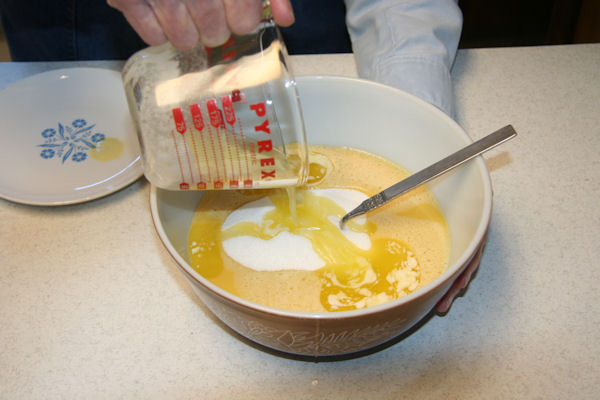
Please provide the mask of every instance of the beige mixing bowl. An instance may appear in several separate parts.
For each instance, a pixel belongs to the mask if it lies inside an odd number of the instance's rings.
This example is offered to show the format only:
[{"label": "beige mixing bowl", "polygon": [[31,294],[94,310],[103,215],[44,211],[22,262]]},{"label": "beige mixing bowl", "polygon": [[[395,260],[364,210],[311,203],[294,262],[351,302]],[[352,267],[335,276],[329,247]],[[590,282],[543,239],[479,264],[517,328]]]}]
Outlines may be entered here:
[{"label": "beige mixing bowl", "polygon": [[[347,354],[371,348],[395,338],[413,326],[428,314],[483,244],[491,215],[492,195],[489,174],[481,157],[431,182],[428,186],[436,196],[446,216],[451,236],[449,268],[429,285],[403,298],[373,307],[360,310],[328,313],[295,312],[267,307],[237,297],[219,288],[201,276],[190,267],[187,251],[187,239],[193,212],[203,192],[171,192],[151,187],[151,209],[156,229],[162,241],[199,297],[220,320],[243,336],[266,347],[293,354],[311,356],[329,356]],[[346,146],[362,149],[389,159],[412,171],[417,171],[470,143],[470,139],[457,123],[433,106],[405,92],[363,80],[333,77],[303,77],[298,79],[298,88],[306,125],[308,142],[312,144]]]}]

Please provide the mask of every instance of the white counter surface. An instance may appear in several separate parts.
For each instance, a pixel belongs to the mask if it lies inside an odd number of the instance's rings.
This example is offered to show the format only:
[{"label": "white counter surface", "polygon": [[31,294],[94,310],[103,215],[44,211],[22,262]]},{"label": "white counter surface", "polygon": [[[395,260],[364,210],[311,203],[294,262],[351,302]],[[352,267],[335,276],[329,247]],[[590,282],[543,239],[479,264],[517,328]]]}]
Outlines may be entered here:
[{"label": "white counter surface", "polygon": [[[216,320],[195,296],[156,236],[149,211],[149,186],[143,178],[118,193],[88,203],[59,207],[33,207],[0,200],[0,399],[299,399],[314,398],[337,399],[457,398],[490,399],[494,398],[597,399],[600,381],[600,45],[467,50],[459,51],[453,73],[458,121],[474,140],[510,122],[521,135],[484,157],[490,169],[495,195],[493,217],[480,269],[464,297],[459,298],[445,317],[434,315],[401,340],[377,352],[360,357],[332,362],[305,361],[275,355],[247,343]],[[355,70],[351,55],[293,57],[296,74],[328,74],[354,76]],[[68,66],[85,65],[119,68],[120,62],[94,63],[0,63],[0,88],[36,72]]]}]

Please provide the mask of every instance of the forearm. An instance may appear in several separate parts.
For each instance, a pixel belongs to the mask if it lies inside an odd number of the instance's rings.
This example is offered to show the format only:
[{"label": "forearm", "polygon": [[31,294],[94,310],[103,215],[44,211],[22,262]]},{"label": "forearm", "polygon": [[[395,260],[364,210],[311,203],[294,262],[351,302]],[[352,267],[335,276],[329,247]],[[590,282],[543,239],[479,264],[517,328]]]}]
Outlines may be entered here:
[{"label": "forearm", "polygon": [[347,22],[359,73],[361,77],[379,82],[405,90],[436,105],[452,116],[453,110],[453,98],[450,71],[455,55],[462,27],[462,15],[455,0],[346,0],[347,12]]}]

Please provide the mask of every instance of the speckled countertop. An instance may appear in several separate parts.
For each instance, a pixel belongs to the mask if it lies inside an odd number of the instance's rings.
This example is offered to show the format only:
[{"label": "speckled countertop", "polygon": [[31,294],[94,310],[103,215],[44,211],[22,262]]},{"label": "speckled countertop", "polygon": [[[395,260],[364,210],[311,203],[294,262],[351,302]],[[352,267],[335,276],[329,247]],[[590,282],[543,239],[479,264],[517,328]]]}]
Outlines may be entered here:
[{"label": "speckled countertop", "polygon": [[[330,362],[302,361],[271,354],[242,340],[217,321],[197,299],[155,235],[149,211],[149,185],[142,179],[110,196],[84,204],[52,208],[27,206],[0,200],[0,399],[197,399],[306,399],[486,398],[596,399],[600,382],[600,54],[598,45],[466,50],[459,52],[453,71],[458,121],[475,140],[510,122],[518,130],[520,137],[485,155],[492,179],[496,199],[488,240],[479,271],[464,297],[459,298],[445,317],[433,315],[395,344],[363,357]],[[293,57],[296,74],[328,74],[354,76],[355,70],[351,55]],[[81,65],[120,68],[120,62],[68,64],[0,63],[0,88],[31,74],[53,68]]]}]

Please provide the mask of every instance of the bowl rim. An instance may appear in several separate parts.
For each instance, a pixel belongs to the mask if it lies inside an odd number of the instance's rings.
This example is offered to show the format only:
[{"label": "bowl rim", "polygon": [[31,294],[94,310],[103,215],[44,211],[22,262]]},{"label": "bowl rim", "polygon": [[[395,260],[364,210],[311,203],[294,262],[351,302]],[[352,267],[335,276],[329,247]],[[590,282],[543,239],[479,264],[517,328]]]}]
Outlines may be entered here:
[{"label": "bowl rim", "polygon": [[[287,310],[268,306],[241,298],[217,286],[201,275],[192,268],[172,245],[161,223],[158,208],[158,191],[167,191],[150,184],[150,208],[155,229],[161,241],[171,256],[186,276],[226,301],[251,310],[255,312],[270,314],[290,319],[332,320],[357,318],[390,310],[411,302],[425,295],[434,289],[447,283],[450,278],[464,269],[476,254],[480,247],[484,245],[491,218],[493,194],[489,172],[481,155],[470,161],[481,170],[483,179],[484,201],[483,207],[484,213],[470,243],[456,261],[448,266],[445,271],[424,287],[403,297],[374,306],[353,310],[329,312],[314,312]],[[297,77],[297,81],[334,80],[342,83],[367,85],[394,92],[411,100],[418,103],[443,119],[454,128],[466,145],[471,144],[472,140],[460,125],[439,108],[424,100],[403,90],[368,80],[359,78],[322,75],[308,75]]]}]

